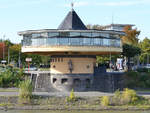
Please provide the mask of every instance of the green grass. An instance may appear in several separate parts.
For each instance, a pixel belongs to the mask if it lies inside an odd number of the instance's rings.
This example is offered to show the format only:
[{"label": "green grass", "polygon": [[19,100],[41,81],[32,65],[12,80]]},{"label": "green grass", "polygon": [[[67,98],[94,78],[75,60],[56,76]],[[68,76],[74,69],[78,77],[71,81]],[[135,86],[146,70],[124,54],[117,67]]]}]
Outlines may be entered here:
[{"label": "green grass", "polygon": [[0,88],[0,92],[18,92],[20,90],[17,88],[13,88],[15,89],[11,88]]}]

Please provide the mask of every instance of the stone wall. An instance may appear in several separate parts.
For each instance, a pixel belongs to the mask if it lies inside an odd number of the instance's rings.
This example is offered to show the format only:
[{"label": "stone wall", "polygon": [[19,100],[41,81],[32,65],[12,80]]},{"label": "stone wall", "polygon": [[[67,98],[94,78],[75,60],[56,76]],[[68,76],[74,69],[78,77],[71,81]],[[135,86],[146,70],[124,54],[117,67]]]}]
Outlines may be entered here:
[{"label": "stone wall", "polygon": [[[50,75],[50,73],[44,73],[33,74],[32,72],[32,77],[31,77],[34,88],[34,91],[40,92],[63,91],[69,91],[73,88],[76,91],[94,91],[109,92],[113,92],[118,89],[122,90],[123,88],[123,73],[106,73],[102,68],[101,71],[99,71],[95,70],[95,74],[90,78],[91,75],[87,76],[87,79],[86,77],[78,76],[73,76],[75,77],[64,75],[63,77],[68,79],[70,82],[66,84],[67,83],[61,84],[60,84],[62,81],[62,79],[59,80],[57,86],[54,86],[56,85],[51,83],[53,83],[52,79],[53,81],[52,77],[54,77],[54,75]],[[81,82],[83,83],[77,84],[73,84],[74,79],[75,79],[78,78],[81,80],[77,80]],[[88,85],[86,81],[86,80],[89,79],[90,81]],[[64,82],[66,82],[65,80]]]},{"label": "stone wall", "polygon": [[51,77],[51,79],[52,83],[51,83],[54,88],[60,91],[71,91],[73,89],[76,91],[85,91],[89,89],[92,85],[93,81],[93,74],[74,74],[68,75],[70,74],[63,75],[59,74],[61,75],[52,74]]},{"label": "stone wall", "polygon": [[123,73],[103,73],[99,74],[98,75],[96,74],[94,75],[94,79],[92,89],[94,91],[109,92],[113,92],[117,90],[117,89],[122,90],[123,88]]}]

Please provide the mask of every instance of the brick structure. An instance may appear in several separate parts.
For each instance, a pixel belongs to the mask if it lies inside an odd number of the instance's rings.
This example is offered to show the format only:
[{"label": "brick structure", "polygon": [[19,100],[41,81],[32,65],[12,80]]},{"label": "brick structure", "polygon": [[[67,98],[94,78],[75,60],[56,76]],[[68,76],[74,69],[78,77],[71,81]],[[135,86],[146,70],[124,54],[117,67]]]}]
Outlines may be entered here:
[{"label": "brick structure", "polygon": [[2,42],[0,42],[0,59],[4,59],[3,58],[3,48],[4,50],[5,55],[4,56],[7,56],[7,46]]}]

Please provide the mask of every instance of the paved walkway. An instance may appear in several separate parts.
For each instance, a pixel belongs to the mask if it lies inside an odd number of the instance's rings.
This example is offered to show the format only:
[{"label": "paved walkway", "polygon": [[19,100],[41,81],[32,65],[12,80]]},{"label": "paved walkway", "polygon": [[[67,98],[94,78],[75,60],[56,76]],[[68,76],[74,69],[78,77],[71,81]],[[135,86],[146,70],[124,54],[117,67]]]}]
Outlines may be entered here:
[{"label": "paved walkway", "polygon": [[[90,97],[105,96],[111,96],[114,94],[112,93],[97,92],[93,92],[89,91],[91,92],[75,92],[75,95],[81,97]],[[34,95],[45,96],[55,96],[60,97],[69,96],[70,94],[70,92],[33,92]],[[0,96],[17,96],[18,94],[18,92],[0,92]],[[145,96],[150,97],[150,92],[138,92],[136,93],[140,96]]]}]

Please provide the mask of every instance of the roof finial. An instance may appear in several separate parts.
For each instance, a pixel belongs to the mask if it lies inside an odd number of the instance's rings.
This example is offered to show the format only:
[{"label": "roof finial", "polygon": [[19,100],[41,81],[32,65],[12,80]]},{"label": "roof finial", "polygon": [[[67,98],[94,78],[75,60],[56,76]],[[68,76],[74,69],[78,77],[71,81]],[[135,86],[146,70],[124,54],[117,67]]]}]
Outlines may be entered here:
[{"label": "roof finial", "polygon": [[73,0],[71,4],[72,11],[75,10],[73,9],[74,5]]}]

